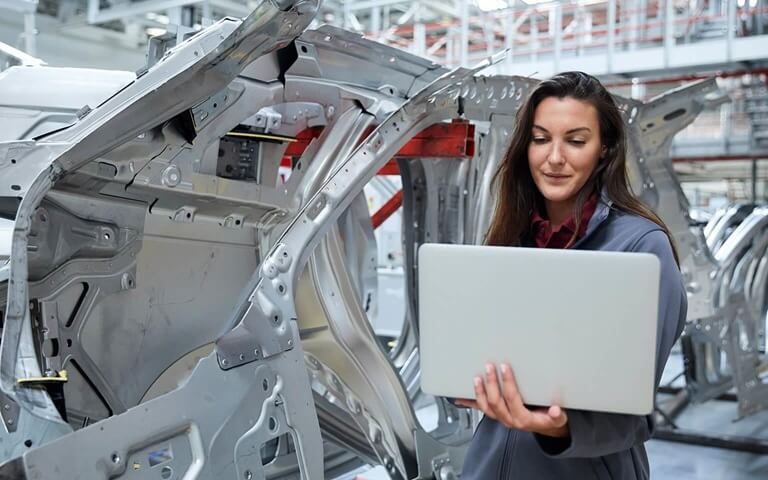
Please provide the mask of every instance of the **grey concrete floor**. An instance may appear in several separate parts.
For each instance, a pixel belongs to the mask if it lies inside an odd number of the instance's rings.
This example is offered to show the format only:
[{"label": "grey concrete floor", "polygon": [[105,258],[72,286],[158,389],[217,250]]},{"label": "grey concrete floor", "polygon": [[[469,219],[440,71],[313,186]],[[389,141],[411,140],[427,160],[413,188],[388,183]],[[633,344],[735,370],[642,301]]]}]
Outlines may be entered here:
[{"label": "grey concrete floor", "polygon": [[[727,480],[768,479],[768,456],[744,452],[655,440],[651,440],[646,444],[653,478],[663,480],[669,479],[680,480]],[[683,429],[714,435],[723,435],[755,438],[764,441],[768,440],[768,411],[763,411],[745,418],[737,420],[737,407],[734,402],[722,401],[710,401],[699,404],[689,405],[675,420],[676,424]],[[678,353],[673,353],[668,361],[662,381],[664,383],[682,370],[682,356]],[[665,397],[659,396],[658,403],[662,405]],[[674,385],[683,386],[682,380],[678,380]]]},{"label": "grey concrete floor", "polygon": [[[651,469],[651,478],[655,480],[747,480],[768,479],[768,455],[764,455],[657,440],[652,440],[646,443]],[[768,410],[743,419],[734,421],[737,415],[736,404],[718,400],[688,406],[675,421],[680,427],[708,434],[732,435],[753,437],[768,441]],[[385,480],[390,478],[381,467],[369,467],[344,477],[344,480],[352,480],[356,478],[371,480]],[[665,369],[663,383],[667,379],[671,379],[682,370],[682,360],[679,353],[673,353]],[[428,408],[419,411],[418,416],[426,428],[436,421],[435,412]]]},{"label": "grey concrete floor", "polygon": [[749,480],[764,479],[768,478],[768,457],[761,455],[674,443],[655,440],[651,440],[646,444],[651,468],[651,478],[655,480]]},{"label": "grey concrete floor", "polygon": [[[759,455],[709,448],[655,440],[650,440],[646,445],[651,466],[651,479],[656,480],[755,480],[768,478],[768,457]],[[382,467],[376,467],[369,470],[364,469],[346,478],[351,480],[357,477],[361,479],[372,480],[386,480],[390,478]]]}]

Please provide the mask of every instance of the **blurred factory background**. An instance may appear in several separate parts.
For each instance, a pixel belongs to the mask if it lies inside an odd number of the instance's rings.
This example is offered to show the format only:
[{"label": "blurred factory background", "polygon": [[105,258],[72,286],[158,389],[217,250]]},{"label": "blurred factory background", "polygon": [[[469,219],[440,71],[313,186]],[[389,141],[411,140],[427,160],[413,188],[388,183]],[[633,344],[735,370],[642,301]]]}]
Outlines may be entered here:
[{"label": "blurred factory background", "polygon": [[[616,94],[646,100],[689,81],[715,76],[729,100],[703,113],[674,139],[673,158],[696,219],[705,223],[717,209],[737,202],[759,202],[766,198],[768,135],[768,0],[625,0],[621,1],[447,0],[330,0],[324,2],[313,26],[329,24],[355,31],[369,38],[428,58],[444,66],[467,66],[507,49],[506,59],[487,72],[543,78],[557,71],[582,70],[599,77]],[[140,1],[76,0],[0,0],[0,40],[7,65],[18,61],[11,55],[15,48],[52,66],[138,71],[145,63],[150,38],[191,33],[225,16],[243,16],[258,2],[235,0],[148,0]],[[372,209],[380,205],[394,186],[386,187],[386,177],[370,196]],[[394,244],[381,247],[398,249],[399,234]]]},{"label": "blurred factory background", "polygon": [[[582,70],[599,77],[613,93],[645,101],[694,80],[715,77],[723,96],[676,137],[672,148],[673,165],[691,205],[690,218],[702,225],[736,206],[768,203],[768,0],[579,0],[573,1],[531,0],[325,0],[311,28],[329,24],[357,32],[365,37],[430,59],[447,67],[468,66],[506,50],[506,58],[485,72],[543,78],[563,70]],[[137,71],[145,65],[152,38],[185,37],[226,16],[244,17],[259,2],[243,0],[0,0],[0,73],[10,65],[43,63],[52,66]],[[667,445],[656,441],[649,448],[655,471],[665,478],[768,478],[768,466],[756,455],[683,446],[666,457]],[[379,311],[374,328],[382,337],[398,335],[404,318],[401,216],[394,208],[376,230],[379,254]],[[750,424],[728,425],[732,415],[712,412],[720,407],[711,401],[707,410],[689,410],[682,422],[707,426],[728,435],[764,435],[768,422],[765,412],[749,418]],[[377,176],[365,189],[371,213],[386,207],[401,187],[399,176]],[[765,440],[754,439],[753,453],[766,453]],[[699,458],[696,468],[673,457]],[[0,227],[0,236],[10,234]]]}]

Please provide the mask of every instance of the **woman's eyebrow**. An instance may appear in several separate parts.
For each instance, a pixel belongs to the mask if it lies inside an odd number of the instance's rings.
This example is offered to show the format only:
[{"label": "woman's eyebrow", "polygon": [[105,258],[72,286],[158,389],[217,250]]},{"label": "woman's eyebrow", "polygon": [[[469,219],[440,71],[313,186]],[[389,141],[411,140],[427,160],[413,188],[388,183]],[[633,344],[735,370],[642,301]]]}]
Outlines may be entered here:
[{"label": "woman's eyebrow", "polygon": [[[566,134],[568,134],[580,131],[584,131],[591,132],[591,131],[592,130],[587,127],[577,127],[579,128],[572,129],[567,131]],[[538,125],[534,124],[533,127],[541,130],[546,133],[549,133],[549,131],[542,127]]]}]

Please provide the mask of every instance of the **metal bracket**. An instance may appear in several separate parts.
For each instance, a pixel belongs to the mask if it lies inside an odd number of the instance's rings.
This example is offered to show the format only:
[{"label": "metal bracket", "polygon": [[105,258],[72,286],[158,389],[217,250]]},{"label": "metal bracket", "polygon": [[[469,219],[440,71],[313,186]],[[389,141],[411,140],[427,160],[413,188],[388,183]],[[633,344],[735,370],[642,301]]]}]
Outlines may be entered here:
[{"label": "metal bracket", "polygon": [[11,397],[7,396],[4,392],[0,391],[0,417],[2,420],[7,432],[11,433],[16,431],[18,423],[20,411],[20,407]]},{"label": "metal bracket", "polygon": [[223,109],[231,96],[229,93],[229,88],[211,96],[203,102],[192,108],[194,123],[195,128],[199,131],[210,119]]},{"label": "metal bracket", "polygon": [[451,460],[447,453],[433,459],[432,462],[433,472],[436,480],[456,480],[458,477],[451,464]]},{"label": "metal bracket", "polygon": [[217,355],[220,367],[225,370],[263,358],[267,358],[293,348],[294,344],[288,326],[288,320],[296,320],[292,318],[285,318],[285,309],[271,299],[290,299],[288,283],[283,279],[291,266],[293,260],[285,244],[278,244],[270,256],[266,258],[261,267],[261,279],[242,315],[240,324],[226,335],[217,341]]}]

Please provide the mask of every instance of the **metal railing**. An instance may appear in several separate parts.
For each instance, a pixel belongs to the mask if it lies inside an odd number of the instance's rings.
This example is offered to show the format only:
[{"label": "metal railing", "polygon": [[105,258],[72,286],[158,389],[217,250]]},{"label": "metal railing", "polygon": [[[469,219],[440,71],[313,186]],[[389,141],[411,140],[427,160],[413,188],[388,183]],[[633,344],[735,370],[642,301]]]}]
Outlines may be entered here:
[{"label": "metal railing", "polygon": [[[685,2],[685,9],[676,8],[674,0],[648,1],[643,8],[620,8],[628,2],[611,1],[562,3],[555,2],[533,6],[511,8],[470,16],[469,0],[458,0],[458,17],[434,22],[417,22],[368,31],[364,34],[372,39],[428,57],[436,62],[450,66],[467,65],[505,49],[509,50],[508,61],[513,62],[533,62],[600,53],[609,55],[615,52],[653,47],[671,48],[677,45],[721,38],[725,40],[768,33],[768,3],[764,0],[745,0],[745,7],[738,6],[738,1],[711,2],[704,8],[690,8],[691,3],[704,2]],[[380,9],[370,12],[372,25],[380,25]],[[408,19],[419,16],[414,13]]]}]

